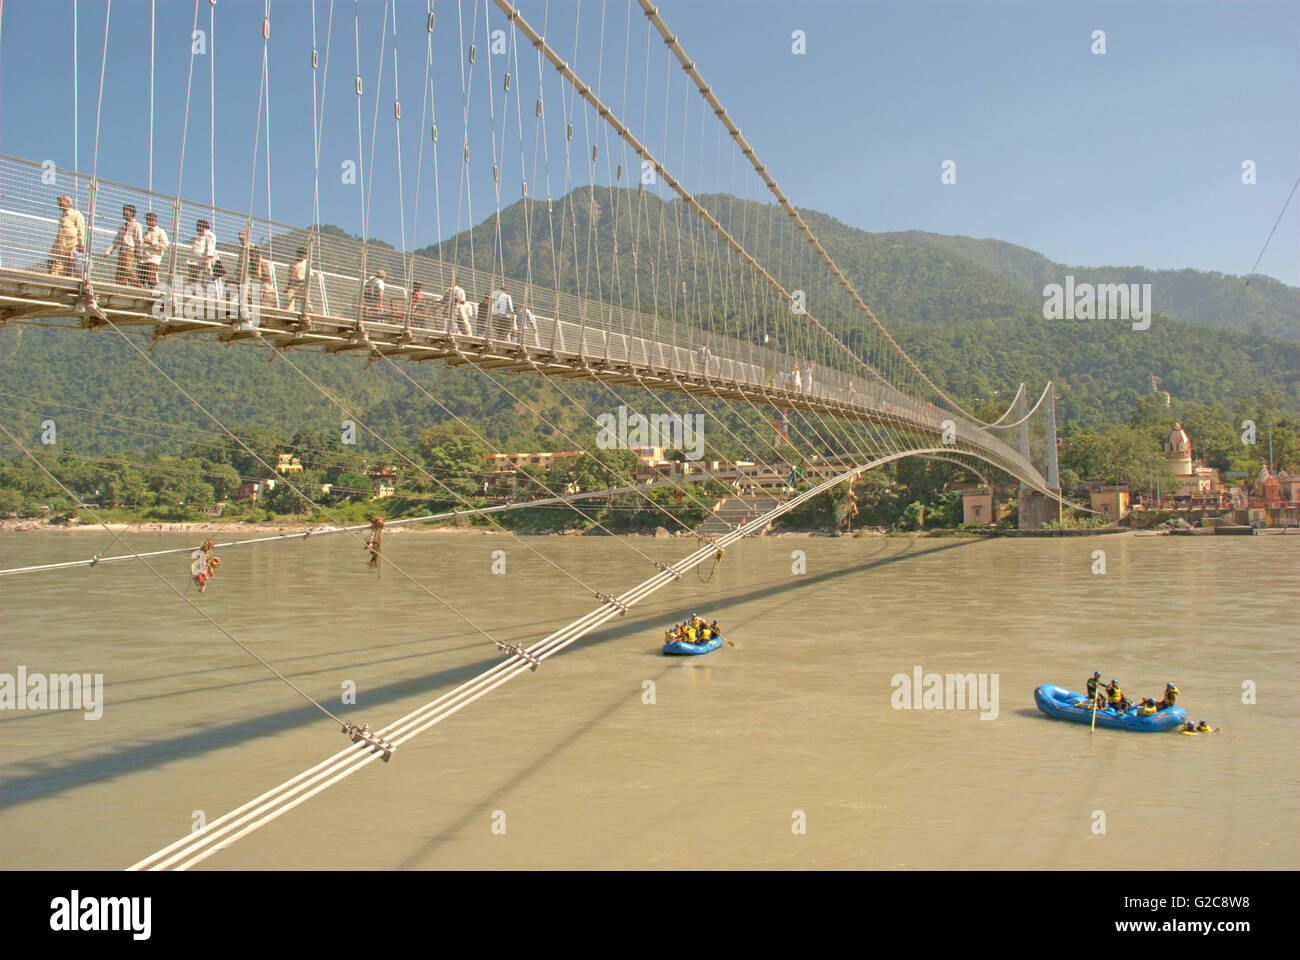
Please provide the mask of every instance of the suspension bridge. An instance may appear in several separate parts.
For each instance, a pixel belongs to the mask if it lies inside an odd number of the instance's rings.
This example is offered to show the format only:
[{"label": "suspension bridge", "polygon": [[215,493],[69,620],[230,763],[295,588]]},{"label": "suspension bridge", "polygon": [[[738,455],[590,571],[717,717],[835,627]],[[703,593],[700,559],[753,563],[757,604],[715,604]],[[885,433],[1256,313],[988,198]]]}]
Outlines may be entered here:
[{"label": "suspension bridge", "polygon": [[[605,3],[574,6],[574,62],[555,50],[549,4],[535,23],[507,0],[459,5],[385,2],[376,83],[368,92],[361,62],[361,17],[352,5],[355,97],[362,236],[343,238],[320,224],[321,143],[330,55],[338,58],[334,2],[312,0],[312,48],[276,53],[310,65],[314,136],[306,151],[313,183],[312,223],[294,225],[271,218],[271,6],[236,8],[240,29],[260,30],[262,67],[247,211],[187,197],[179,171],[174,194],[153,190],[152,88],[148,187],[125,185],[97,175],[103,97],[95,109],[95,157],[90,171],[0,154],[0,325],[32,324],[120,337],[164,388],[177,390],[235,444],[258,455],[150,356],[155,344],[175,339],[245,345],[285,365],[383,447],[462,504],[457,510],[414,520],[499,513],[544,502],[584,514],[584,501],[617,492],[639,496],[698,544],[675,564],[650,559],[626,536],[614,541],[646,559],[647,578],[616,593],[585,582],[523,539],[518,542],[595,601],[589,613],[527,646],[503,643],[385,555],[377,558],[501,650],[504,659],[485,672],[377,731],[340,720],[173,587],[182,602],[308,700],[349,736],[347,748],[135,864],[133,870],[194,866],[376,760],[388,761],[403,744],[567,647],[798,506],[887,463],[914,456],[938,458],[1019,481],[1022,526],[1055,516],[1060,497],[1055,458],[1054,394],[1049,383],[1032,407],[1024,384],[998,419],[982,421],[939,387],[895,341],[777,183],[668,25],[648,0],[627,2],[623,48],[606,50]],[[484,439],[411,372],[413,362],[468,368],[517,401],[586,456],[592,441],[563,431],[512,391],[510,375],[546,377],[589,420],[598,417],[565,384],[588,381],[613,403],[669,411],[665,397],[683,395],[756,464],[780,456],[776,438],[835,468],[806,489],[712,521],[708,535],[688,528],[648,494],[665,485],[694,500],[693,482],[735,478],[708,472],[646,484],[615,475],[608,490],[566,494],[520,468],[548,497],[483,508],[413,461],[295,363],[304,350],[382,365],[471,433]],[[440,197],[439,143],[455,164],[457,227],[470,223],[472,184],[491,181],[491,214],[480,226],[444,239],[439,200],[435,243],[416,251],[423,184]],[[402,214],[400,247],[369,237],[369,197],[380,180],[395,189]],[[402,115],[397,56],[418,46],[426,61],[421,110]],[[645,22],[642,117],[635,133],[627,104],[635,22]],[[382,105],[392,101],[394,175],[376,171],[375,146]],[[460,61],[460,88],[437,88],[432,69],[450,50]],[[661,144],[648,118],[652,73],[664,79]],[[415,173],[402,171],[402,133],[421,138]],[[171,551],[140,552],[115,532],[121,559],[149,563]],[[691,166],[714,168],[714,191],[687,188]],[[599,41],[579,42],[583,10],[600,16]],[[180,171],[189,130],[195,54],[191,48]],[[100,559],[0,571],[7,576],[105,562]],[[105,3],[101,82],[110,57],[111,4]],[[1031,422],[1044,434],[1040,470],[1031,457]],[[788,437],[772,438],[772,415],[788,418]],[[364,150],[366,101],[373,102],[369,159]],[[254,189],[264,174],[266,210],[253,210]],[[623,66],[621,88],[603,77],[608,63]],[[502,43],[507,70],[496,69],[487,51]],[[341,524],[332,533],[361,539],[366,530]],[[719,409],[738,411],[748,430],[718,416]],[[493,40],[489,15],[494,7],[503,31]],[[2,427],[13,447],[29,452],[19,435]],[[216,142],[209,124],[209,162],[215,167]],[[294,490],[326,514],[308,490]],[[293,5],[275,17],[304,15]]]}]

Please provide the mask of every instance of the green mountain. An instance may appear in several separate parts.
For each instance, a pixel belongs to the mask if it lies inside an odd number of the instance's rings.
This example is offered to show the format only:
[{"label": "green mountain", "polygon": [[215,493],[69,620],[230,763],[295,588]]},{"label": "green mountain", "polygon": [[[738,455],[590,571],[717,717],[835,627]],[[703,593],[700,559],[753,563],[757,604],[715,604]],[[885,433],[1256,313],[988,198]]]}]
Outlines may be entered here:
[{"label": "green mountain", "polygon": [[[914,232],[873,234],[849,227],[824,214],[808,211],[804,217],[882,321],[934,380],[965,402],[990,404],[1011,396],[1022,379],[1038,390],[1049,379],[1056,383],[1062,433],[1126,424],[1139,397],[1150,392],[1152,375],[1173,395],[1174,412],[1190,404],[1235,410],[1262,393],[1279,393],[1285,413],[1300,411],[1299,289],[1254,277],[1229,331],[1218,330],[1241,289],[1241,278],[1198,272],[1065,268],[1014,244]],[[439,245],[444,258],[475,266],[517,278],[531,270],[536,283],[616,301],[686,323],[710,322],[753,332],[771,318],[744,316],[746,308],[700,281],[690,299],[679,294],[678,274],[705,269],[665,244],[652,254],[635,257],[637,229],[699,237],[698,224],[682,214],[682,205],[632,190],[581,190],[554,202],[548,219],[546,201],[519,201],[497,216]],[[214,424],[169,386],[111,331],[92,334],[12,326],[0,330],[0,416],[33,439],[47,416],[60,423],[59,439],[83,453],[130,450],[180,451],[193,436],[210,435]],[[427,428],[450,419],[446,408],[476,424],[495,447],[572,449],[574,437],[591,445],[594,429],[574,400],[597,412],[618,404],[596,385],[402,365],[443,404],[431,400],[385,364],[302,353],[294,361],[378,433],[397,442],[413,442]],[[224,423],[293,435],[300,430],[337,430],[342,416],[292,369],[258,349],[217,347],[178,339],[158,344],[149,355],[179,382],[194,390]],[[1148,331],[1134,332],[1127,322],[1043,320],[1042,284],[1063,281],[1066,271],[1083,280],[1151,282],[1157,315]],[[771,263],[791,254],[776,245],[768,226],[781,213],[769,205],[714,195],[701,199],[760,260]],[[832,319],[851,346],[873,343],[866,319],[848,312]],[[383,243],[370,248],[369,265],[386,264],[391,278],[403,275],[399,252]],[[322,231],[336,244],[352,243],[345,231],[330,226]],[[568,237],[557,255],[547,230],[553,225]],[[383,459],[383,445],[362,434],[373,459]],[[543,410],[559,431],[541,422],[528,407]],[[757,312],[776,309],[760,297]],[[617,220],[617,247],[609,240]]]},{"label": "green mountain", "polygon": [[[918,230],[882,236],[897,237],[904,243],[928,247],[959,257],[1032,293],[1034,299],[1041,305],[1043,289],[1047,284],[1062,283],[1068,274],[1078,283],[1105,283],[1150,284],[1154,310],[1163,316],[1195,325],[1223,329],[1231,316],[1230,329],[1249,332],[1257,327],[1261,333],[1285,339],[1300,340],[1300,290],[1263,275],[1245,277],[1193,270],[1150,270],[1140,267],[1083,267],[1062,265],[1028,249],[997,240],[933,234]],[[1240,296],[1235,315],[1232,311]]]}]

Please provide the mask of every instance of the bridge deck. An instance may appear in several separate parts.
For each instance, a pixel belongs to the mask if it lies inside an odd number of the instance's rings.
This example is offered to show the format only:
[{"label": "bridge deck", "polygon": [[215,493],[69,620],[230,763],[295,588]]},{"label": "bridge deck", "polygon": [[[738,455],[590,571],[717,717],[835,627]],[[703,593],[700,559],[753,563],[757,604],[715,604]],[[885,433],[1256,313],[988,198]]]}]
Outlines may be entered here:
[{"label": "bridge deck", "polygon": [[[819,367],[814,377],[794,375],[796,359],[780,351],[628,309],[514,281],[453,264],[325,235],[316,242],[307,231],[101,181],[62,187],[43,184],[41,166],[0,155],[0,321],[72,320],[92,329],[109,319],[121,328],[147,329],[156,340],[178,335],[228,342],[266,342],[282,349],[295,348],[444,362],[618,384],[639,383],[646,387],[867,421],[939,447],[945,419],[954,421],[953,452],[973,454],[1031,482],[1040,475],[1013,447],[957,414],[911,398],[878,377]],[[250,277],[248,246],[218,244],[219,260],[230,265],[226,279],[197,283],[190,243],[172,242],[162,259],[158,286],[146,287],[132,274],[124,284],[118,258],[106,254],[120,223],[123,204],[155,210],[173,242],[184,211],[231,234],[266,235],[265,268],[245,291],[258,299],[256,309],[239,311],[240,276]],[[464,318],[437,294],[416,302],[408,294],[420,277],[431,287],[460,284],[470,304],[505,285],[522,294],[515,303],[531,307],[532,328],[514,331],[511,321],[466,309]],[[64,262],[66,275],[54,275],[49,265],[61,214],[54,200],[61,193],[93,198],[100,215],[87,218],[91,254],[89,274],[81,255]],[[288,310],[290,265],[279,255],[301,243],[310,245],[309,280],[294,310]],[[382,266],[389,275],[382,306],[362,293],[365,275]],[[72,174],[60,171],[63,184],[75,182]]]}]

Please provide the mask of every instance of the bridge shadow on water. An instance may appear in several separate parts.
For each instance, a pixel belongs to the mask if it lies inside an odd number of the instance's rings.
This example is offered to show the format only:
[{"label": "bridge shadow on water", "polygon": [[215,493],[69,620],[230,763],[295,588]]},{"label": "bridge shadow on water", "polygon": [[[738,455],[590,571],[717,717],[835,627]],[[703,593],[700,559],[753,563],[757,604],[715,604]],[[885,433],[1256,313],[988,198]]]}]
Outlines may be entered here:
[{"label": "bridge shadow on water", "polygon": [[[504,798],[629,703],[628,694],[624,691],[531,761],[488,791],[491,801],[479,804],[463,814],[436,835],[429,838],[394,868],[401,870],[420,869],[442,847],[457,840],[460,833],[472,824],[480,822],[503,802]],[[916,541],[908,540],[900,553],[861,562],[814,576],[713,599],[713,603],[722,605],[739,604],[782,595],[792,590],[810,591],[847,577],[906,560],[919,558],[981,541],[961,540],[919,552],[911,550]],[[581,644],[599,644],[642,628],[628,624],[595,637],[584,638]],[[649,678],[657,683],[678,666],[672,663]],[[735,622],[736,626],[762,619],[764,613],[760,610],[745,620]],[[769,606],[780,606],[785,600],[779,599]],[[890,543],[884,540],[879,554]],[[652,618],[658,624],[662,619]]]},{"label": "bridge shadow on water", "polygon": [[[88,784],[147,769],[307,726],[325,719],[314,706],[303,704],[233,721],[215,724],[169,737],[115,746],[92,756],[54,767],[40,766],[40,758],[25,763],[32,770],[0,779],[0,808],[12,808]],[[769,581],[742,591],[708,598],[713,605],[743,604],[809,589],[906,560],[915,559],[981,542],[976,539],[963,539],[921,551],[913,549],[914,539],[900,553],[849,565],[820,574]],[[373,713],[379,708],[422,691],[432,692],[453,688],[498,663],[500,657],[488,656],[472,662],[403,679],[367,690],[365,710],[374,724]],[[573,650],[594,647],[663,625],[663,611],[623,618],[574,644]],[[627,699],[622,693],[618,699],[514,775],[501,788],[506,791],[524,782],[551,758],[572,745]],[[445,834],[433,840],[407,861],[408,866],[426,856],[428,851],[451,837]],[[343,719],[363,720],[359,706],[333,711]],[[448,828],[454,832],[482,813],[477,809]],[[338,736],[332,749],[341,749],[346,743]],[[683,579],[682,587],[704,587]]]}]

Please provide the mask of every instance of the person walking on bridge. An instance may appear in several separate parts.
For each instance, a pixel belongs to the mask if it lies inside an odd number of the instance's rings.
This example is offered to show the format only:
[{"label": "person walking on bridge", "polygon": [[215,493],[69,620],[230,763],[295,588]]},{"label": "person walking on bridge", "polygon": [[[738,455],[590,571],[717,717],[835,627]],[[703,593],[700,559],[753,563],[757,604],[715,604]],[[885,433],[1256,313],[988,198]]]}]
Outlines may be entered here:
[{"label": "person walking on bridge", "polygon": [[156,213],[150,212],[145,215],[146,228],[143,234],[141,261],[138,270],[141,285],[151,288],[156,287],[163,256],[169,247],[169,239],[165,230],[158,225]]},{"label": "person walking on bridge", "polygon": [[453,274],[450,285],[443,295],[443,303],[447,313],[448,333],[452,332],[454,326],[455,332],[470,335],[471,331],[463,309],[466,304],[466,291],[456,283],[455,275]]},{"label": "person walking on bridge", "polygon": [[140,223],[135,220],[136,208],[128,203],[122,209],[123,223],[107,253],[110,257],[116,253],[118,261],[115,277],[115,282],[122,285],[136,285],[138,281],[136,265],[138,254],[143,250],[143,233]]},{"label": "person walking on bridge", "polygon": [[386,274],[385,269],[377,269],[363,286],[363,301],[365,305],[365,313],[374,315],[381,314],[384,309],[384,293]]},{"label": "person walking on bridge", "polygon": [[423,289],[422,281],[413,281],[409,302],[409,313],[413,322],[418,319],[421,326],[427,326],[427,315],[429,300]]},{"label": "person walking on bridge", "polygon": [[299,298],[303,299],[303,307],[306,308],[306,287],[309,270],[309,256],[307,247],[300,247],[297,251],[297,259],[290,271],[289,281],[286,290],[286,309],[292,313],[298,312]]},{"label": "person walking on bridge", "polygon": [[531,333],[534,346],[538,345],[538,340],[536,332],[536,324],[534,315],[527,305],[523,304],[517,310],[513,322],[514,342],[523,345]]},{"label": "person walking on bridge", "polygon": [[495,339],[508,340],[514,311],[514,303],[507,289],[504,285],[494,293],[492,299],[491,313],[492,335]]},{"label": "person walking on bridge", "polygon": [[217,259],[217,240],[206,219],[198,219],[196,223],[196,235],[192,245],[192,253],[189,265],[190,282],[209,282],[213,280],[213,269]]},{"label": "person walking on bridge", "polygon": [[87,233],[86,223],[83,214],[73,206],[70,196],[58,195],[57,204],[62,212],[54,242],[51,249],[48,264],[49,273],[54,276],[74,276],[77,272],[77,255],[85,253]]}]

